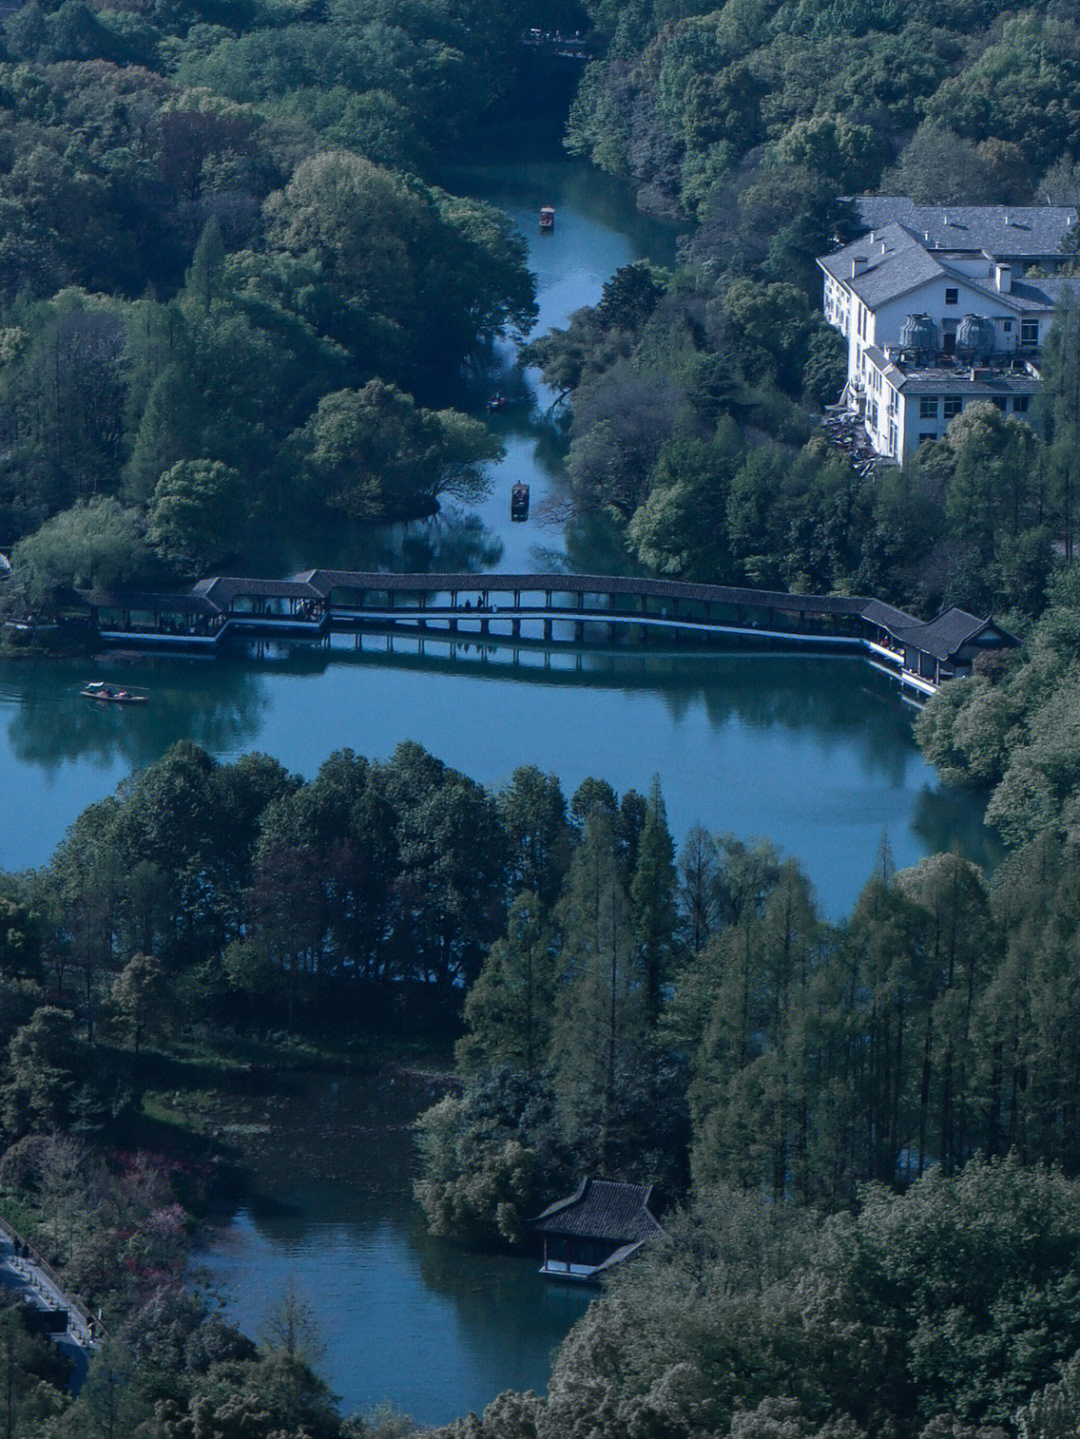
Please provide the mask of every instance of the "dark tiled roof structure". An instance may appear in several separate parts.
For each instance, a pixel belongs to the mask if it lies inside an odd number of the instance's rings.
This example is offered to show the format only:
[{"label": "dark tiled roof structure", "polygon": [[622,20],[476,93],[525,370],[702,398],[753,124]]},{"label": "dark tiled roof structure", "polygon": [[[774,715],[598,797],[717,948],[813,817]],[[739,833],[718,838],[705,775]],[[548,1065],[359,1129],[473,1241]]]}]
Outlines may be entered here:
[{"label": "dark tiled roof structure", "polygon": [[874,230],[896,224],[912,230],[920,239],[928,233],[930,247],[947,250],[988,251],[1002,258],[1017,257],[1031,260],[1058,255],[1069,231],[1078,224],[1077,210],[1071,206],[988,206],[918,205],[908,197],[890,196],[860,196],[855,201],[855,207],[866,230]]},{"label": "dark tiled roof structure", "polygon": [[532,1222],[532,1227],[541,1233],[585,1239],[605,1240],[622,1244],[635,1244],[664,1232],[648,1208],[653,1186],[628,1184],[586,1177],[573,1195],[552,1205]]},{"label": "dark tiled roof structure", "polygon": [[892,630],[898,628],[909,628],[920,623],[915,617],[883,601],[873,599],[866,604],[861,613],[862,617],[870,622]]},{"label": "dark tiled roof structure", "polygon": [[681,599],[764,608],[809,614],[859,615],[867,597],[802,595],[745,588],[642,578],[550,573],[496,574],[458,573],[404,574],[313,569],[293,576],[293,581],[310,585],[320,598],[328,598],[332,591],[342,589],[415,593],[484,592],[505,593],[517,591],[620,595],[641,595],[663,599]]},{"label": "dark tiled roof structure", "polygon": [[958,653],[965,644],[978,637],[992,622],[990,617],[980,618],[953,606],[928,623],[917,625],[909,632],[899,634],[898,638],[917,647],[939,660],[948,660]]},{"label": "dark tiled roof structure", "polygon": [[125,591],[112,592],[94,591],[78,591],[81,598],[91,607],[97,609],[145,610],[159,613],[192,614],[212,616],[220,614],[220,607],[203,594]]},{"label": "dark tiled roof structure", "polygon": [[236,597],[303,599],[318,601],[324,598],[323,594],[308,583],[289,580],[219,576],[198,582],[193,588],[193,593],[200,594],[227,608]]}]

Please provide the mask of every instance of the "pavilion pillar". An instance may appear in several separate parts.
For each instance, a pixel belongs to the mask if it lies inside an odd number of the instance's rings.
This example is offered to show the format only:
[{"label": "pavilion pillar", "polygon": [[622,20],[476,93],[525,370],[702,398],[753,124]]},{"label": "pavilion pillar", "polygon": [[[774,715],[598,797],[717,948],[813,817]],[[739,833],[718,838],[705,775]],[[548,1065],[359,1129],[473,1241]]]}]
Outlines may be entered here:
[{"label": "pavilion pillar", "polygon": [[543,633],[545,641],[551,641],[553,637],[553,621],[550,619],[545,619],[543,623]]}]

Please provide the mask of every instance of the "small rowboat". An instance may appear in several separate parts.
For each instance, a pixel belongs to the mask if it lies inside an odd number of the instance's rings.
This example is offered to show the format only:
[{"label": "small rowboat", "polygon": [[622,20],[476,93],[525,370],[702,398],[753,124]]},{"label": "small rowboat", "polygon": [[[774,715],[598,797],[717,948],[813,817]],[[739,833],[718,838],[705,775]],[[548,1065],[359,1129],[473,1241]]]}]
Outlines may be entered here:
[{"label": "small rowboat", "polygon": [[80,692],[83,697],[103,703],[126,704],[146,704],[149,697],[145,690],[102,681],[88,682]]}]

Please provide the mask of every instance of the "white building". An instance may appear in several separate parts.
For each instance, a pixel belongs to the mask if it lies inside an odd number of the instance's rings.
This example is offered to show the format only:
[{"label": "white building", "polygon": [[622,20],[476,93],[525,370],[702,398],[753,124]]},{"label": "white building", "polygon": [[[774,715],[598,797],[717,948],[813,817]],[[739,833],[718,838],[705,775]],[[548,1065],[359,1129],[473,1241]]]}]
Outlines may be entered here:
[{"label": "white building", "polygon": [[1074,282],[1055,274],[1067,259],[1062,248],[1078,218],[1072,207],[921,207],[904,198],[867,197],[857,204],[870,233],[818,261],[824,273],[825,318],[848,340],[848,371],[843,400],[859,413],[874,451],[899,463],[923,441],[939,438],[952,418],[973,400],[990,400],[1009,413],[1026,414],[1039,385],[1039,355],[1063,289]]}]

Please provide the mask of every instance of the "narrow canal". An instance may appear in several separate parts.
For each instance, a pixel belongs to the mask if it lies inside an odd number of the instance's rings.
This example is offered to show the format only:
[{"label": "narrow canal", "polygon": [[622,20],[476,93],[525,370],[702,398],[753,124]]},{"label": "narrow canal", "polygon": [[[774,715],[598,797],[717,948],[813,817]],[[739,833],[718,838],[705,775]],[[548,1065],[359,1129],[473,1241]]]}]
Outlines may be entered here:
[{"label": "narrow canal", "polygon": [[[763,834],[804,863],[829,914],[843,914],[867,877],[886,829],[898,865],[951,845],[982,858],[981,806],[972,797],[943,790],[914,747],[908,712],[893,683],[858,659],[829,656],[703,653],[689,648],[516,654],[508,644],[450,646],[339,637],[330,647],[276,646],[204,659],[111,655],[100,672],[151,688],[152,704],[137,712],[91,707],[77,695],[87,667],[38,661],[0,662],[0,870],[43,864],[78,811],[182,737],[225,759],[258,748],[307,776],[342,745],[379,759],[412,738],[481,781],[497,785],[519,764],[535,763],[560,775],[568,794],[587,773],[606,778],[621,791],[660,775],[677,843],[695,821],[746,837]],[[429,1423],[484,1406],[502,1387],[543,1387],[551,1350],[583,1309],[583,1295],[542,1284],[528,1260],[465,1254],[426,1238],[408,1196],[406,1123],[423,1095],[322,1087],[236,1119],[266,1140],[249,1201],[222,1232],[207,1260],[229,1307],[252,1331],[290,1280],[319,1303],[327,1347],[320,1369],[349,1408],[389,1401]],[[324,548],[277,556],[282,569],[313,564],[400,568],[608,568],[620,558],[561,522],[540,524],[546,497],[557,496],[565,440],[545,415],[552,398],[505,353],[497,384],[511,401],[495,419],[508,449],[481,507],[363,538],[327,535]],[[538,277],[542,328],[594,300],[611,271],[640,257],[671,261],[676,232],[638,216],[620,188],[574,161],[459,170],[446,183],[506,207],[523,228]],[[509,524],[509,486],[518,479],[532,485],[536,521]],[[535,214],[542,203],[557,207],[556,233],[540,237]]]}]

